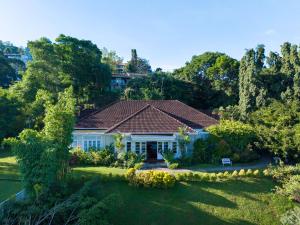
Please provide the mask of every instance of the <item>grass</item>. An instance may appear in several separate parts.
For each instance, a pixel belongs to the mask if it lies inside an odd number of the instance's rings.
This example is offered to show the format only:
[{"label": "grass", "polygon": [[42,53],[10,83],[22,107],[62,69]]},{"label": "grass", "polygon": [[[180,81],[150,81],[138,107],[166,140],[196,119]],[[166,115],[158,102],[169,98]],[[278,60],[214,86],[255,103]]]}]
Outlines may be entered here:
[{"label": "grass", "polygon": [[[118,193],[121,197],[123,205],[120,209],[114,212],[111,219],[113,224],[128,225],[134,224],[138,225],[147,224],[152,225],[175,224],[222,224],[226,225],[233,224],[244,224],[248,225],[257,224],[264,225],[275,224],[280,224],[280,216],[294,205],[290,201],[283,197],[275,195],[272,191],[275,185],[272,180],[264,177],[255,178],[253,177],[245,177],[235,180],[231,180],[224,182],[195,182],[191,183],[181,182],[171,189],[166,190],[137,188],[129,186],[126,181],[105,181],[103,190],[108,193]],[[104,174],[121,175],[126,171],[122,169],[99,167],[80,167],[72,170],[77,174],[92,176]]]},{"label": "grass", "polygon": [[[271,192],[274,187],[273,181],[267,178],[262,177],[258,178],[244,177],[237,180],[231,180],[224,182],[195,182],[191,183],[181,182],[177,184],[174,188],[166,190],[138,188],[129,186],[126,181],[107,181],[103,183],[105,194],[116,193],[120,194],[122,205],[119,210],[114,211],[111,219],[113,224],[120,225],[140,225],[187,224],[220,224],[224,225],[241,224],[249,225],[258,224],[262,225],[266,224],[280,224],[280,217],[285,211],[294,205],[285,198],[276,195]],[[17,165],[14,157],[2,154],[0,157],[0,201],[4,200],[20,190],[22,186],[20,182],[9,180],[19,177]],[[72,172],[78,175],[84,175],[95,176],[105,174],[120,175],[124,174],[126,170],[117,168],[97,167],[77,167],[72,169]]]},{"label": "grass", "polygon": [[10,153],[6,152],[1,152],[0,155],[0,202],[8,198],[13,196],[16,193],[22,189],[22,185],[20,181],[20,175],[18,169],[17,163],[15,157],[13,157]]}]

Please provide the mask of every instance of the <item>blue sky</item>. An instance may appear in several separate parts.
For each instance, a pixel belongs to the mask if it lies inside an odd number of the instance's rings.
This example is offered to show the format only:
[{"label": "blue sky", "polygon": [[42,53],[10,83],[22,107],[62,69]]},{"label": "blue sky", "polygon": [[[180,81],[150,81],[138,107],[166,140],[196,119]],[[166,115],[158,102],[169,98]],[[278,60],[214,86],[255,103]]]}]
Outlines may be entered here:
[{"label": "blue sky", "polygon": [[206,51],[217,51],[224,52],[235,58],[240,59],[246,48],[251,48],[261,43],[265,44],[266,48],[278,51],[281,44],[286,40],[296,44],[300,44],[300,1],[294,0],[206,0],[112,0],[108,1],[94,0],[66,0],[62,1],[54,0],[0,0],[0,40],[10,41],[17,45],[26,45],[28,40],[34,40],[44,36],[54,39],[61,33],[83,39],[92,40],[100,49],[104,46],[115,51],[127,61],[130,57],[130,49],[136,48],[139,56],[149,60],[153,68],[160,67],[168,71],[182,66],[194,55],[200,54]]}]

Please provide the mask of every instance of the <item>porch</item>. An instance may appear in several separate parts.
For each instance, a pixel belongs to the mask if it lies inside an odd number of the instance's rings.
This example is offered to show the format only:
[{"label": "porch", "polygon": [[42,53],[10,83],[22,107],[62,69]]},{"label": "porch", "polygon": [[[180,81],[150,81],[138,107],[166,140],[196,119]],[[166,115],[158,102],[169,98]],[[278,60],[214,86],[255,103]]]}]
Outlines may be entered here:
[{"label": "porch", "polygon": [[145,154],[146,162],[150,163],[162,161],[163,163],[163,158],[162,154],[165,150],[169,149],[173,151],[175,155],[175,157],[179,157],[178,144],[177,139],[175,135],[131,135],[126,138],[126,151],[132,151],[137,153],[138,154]]}]

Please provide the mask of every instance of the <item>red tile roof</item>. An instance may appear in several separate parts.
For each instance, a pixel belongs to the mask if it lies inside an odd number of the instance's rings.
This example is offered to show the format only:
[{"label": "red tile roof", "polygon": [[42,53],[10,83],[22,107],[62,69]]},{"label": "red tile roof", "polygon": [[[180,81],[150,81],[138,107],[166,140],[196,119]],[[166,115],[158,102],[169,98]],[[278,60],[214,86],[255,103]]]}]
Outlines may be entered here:
[{"label": "red tile roof", "polygon": [[200,129],[218,123],[217,120],[177,100],[131,100],[127,101],[120,101],[107,107],[79,119],[78,123],[76,124],[75,129],[91,128],[92,129],[103,129],[108,131],[106,132],[117,132],[140,133],[168,133],[177,132],[178,127],[187,126],[191,133],[194,129]]},{"label": "red tile roof", "polygon": [[172,117],[151,105],[148,104],[140,110],[133,114],[128,117],[119,123],[107,130],[107,133],[115,133],[119,132],[124,133],[124,132],[131,133],[172,133],[178,131],[178,127],[187,127],[188,132],[196,132],[192,128],[188,127],[184,124],[178,120]]}]

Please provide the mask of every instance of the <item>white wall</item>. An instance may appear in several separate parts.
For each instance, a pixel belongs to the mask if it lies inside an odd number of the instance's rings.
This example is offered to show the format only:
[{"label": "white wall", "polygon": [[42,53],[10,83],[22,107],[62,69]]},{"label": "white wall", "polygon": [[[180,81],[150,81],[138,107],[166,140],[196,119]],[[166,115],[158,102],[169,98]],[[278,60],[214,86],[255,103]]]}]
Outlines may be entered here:
[{"label": "white wall", "polygon": [[[99,144],[101,149],[108,145],[114,143],[113,134],[105,134],[105,130],[75,130],[73,133],[73,142],[72,147],[79,147],[83,149],[90,147],[90,144],[95,145],[96,143],[96,147],[100,147],[97,145]],[[123,143],[125,146],[125,151],[127,151],[127,142],[131,142],[131,151],[136,152],[136,143],[139,142],[140,144],[140,150],[142,153],[142,143],[147,143],[147,141],[154,141],[161,142],[164,150],[164,143],[167,142],[168,144],[168,148],[172,150],[173,143],[176,142],[177,144],[177,149],[175,157],[180,157],[180,151],[178,141],[178,134],[173,134],[173,136],[165,136],[157,134],[158,135],[136,135],[132,136],[131,134],[124,134]],[[188,153],[192,153],[194,141],[200,138],[206,138],[208,135],[208,133],[200,129],[194,134],[190,135],[191,141],[187,147]],[[163,159],[161,154],[158,151],[157,155],[157,159]]]}]

